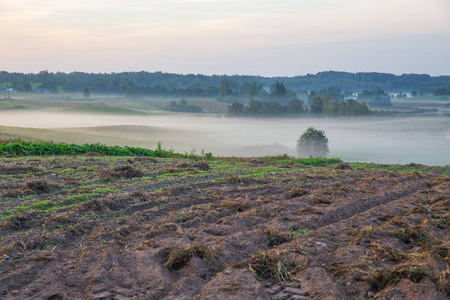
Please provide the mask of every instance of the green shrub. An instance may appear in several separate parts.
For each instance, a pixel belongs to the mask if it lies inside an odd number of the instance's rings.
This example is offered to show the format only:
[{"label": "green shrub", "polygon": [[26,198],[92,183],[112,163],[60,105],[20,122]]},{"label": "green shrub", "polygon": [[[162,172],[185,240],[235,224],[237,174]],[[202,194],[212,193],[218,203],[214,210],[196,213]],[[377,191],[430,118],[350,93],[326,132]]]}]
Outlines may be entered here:
[{"label": "green shrub", "polygon": [[194,155],[176,153],[172,150],[164,150],[162,147],[160,142],[155,150],[143,148],[124,146],[125,147],[117,146],[109,146],[98,144],[85,144],[83,145],[47,142],[31,142],[21,141],[19,142],[13,142],[2,144],[0,144],[0,154],[11,155],[18,155],[22,156],[39,155],[47,156],[56,155],[62,155],[81,154],[93,152],[105,155],[114,156],[138,156],[161,157],[198,157]]},{"label": "green shrub", "polygon": [[313,127],[309,127],[299,138],[297,141],[297,152],[299,157],[308,158],[315,158],[320,157],[325,158],[329,152],[328,143],[328,139],[325,135],[325,131],[314,129]]}]

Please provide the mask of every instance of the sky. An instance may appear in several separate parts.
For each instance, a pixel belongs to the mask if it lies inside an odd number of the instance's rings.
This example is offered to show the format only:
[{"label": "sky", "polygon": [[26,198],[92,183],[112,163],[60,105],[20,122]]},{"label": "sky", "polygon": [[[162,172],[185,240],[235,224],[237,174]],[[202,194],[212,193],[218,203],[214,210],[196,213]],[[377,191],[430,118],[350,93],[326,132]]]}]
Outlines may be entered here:
[{"label": "sky", "polygon": [[436,75],[450,75],[450,0],[223,0],[92,0],[88,1],[48,0],[0,0],[0,71],[36,73],[42,70],[69,72],[78,71],[100,73],[131,71],[157,71],[186,74],[235,74],[273,76],[292,76],[331,70],[353,72],[383,72],[397,74],[414,73]]}]

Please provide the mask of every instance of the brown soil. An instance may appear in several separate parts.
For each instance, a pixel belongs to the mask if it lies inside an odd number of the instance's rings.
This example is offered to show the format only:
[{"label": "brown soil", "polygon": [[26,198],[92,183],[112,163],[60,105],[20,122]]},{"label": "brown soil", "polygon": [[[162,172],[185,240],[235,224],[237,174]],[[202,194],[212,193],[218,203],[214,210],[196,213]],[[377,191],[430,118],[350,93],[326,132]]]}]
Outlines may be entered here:
[{"label": "brown soil", "polygon": [[[431,174],[402,173],[329,167],[310,167],[270,163],[275,171],[261,172],[264,176],[243,176],[246,171],[269,167],[267,162],[249,160],[228,164],[227,169],[239,164],[237,170],[219,174],[225,163],[218,160],[201,164],[197,161],[169,160],[110,159],[98,157],[84,158],[83,163],[74,163],[59,169],[72,170],[52,175],[55,167],[63,162],[46,158],[39,162],[51,180],[29,181],[20,173],[12,173],[0,183],[3,201],[2,214],[20,204],[40,200],[64,201],[64,195],[88,194],[99,184],[119,190],[80,203],[62,206],[58,209],[30,210],[16,213],[0,221],[0,299],[312,299],[448,299],[450,295],[450,216],[448,212],[450,200],[450,177]],[[23,199],[4,197],[9,183],[32,190],[33,194]],[[74,178],[83,168],[95,170],[98,165],[100,171],[86,171],[81,178]]]},{"label": "brown soil", "polygon": [[26,163],[24,164],[8,164],[1,162],[0,163],[0,175],[22,174],[25,173],[33,173],[37,172],[42,171],[42,169],[38,167],[36,167]]},{"label": "brown soil", "polygon": [[139,170],[132,166],[120,166],[107,170],[105,170],[101,171],[103,180],[108,181],[113,179],[124,178],[130,178],[141,177],[145,174]]},{"label": "brown soil", "polygon": [[352,168],[349,164],[345,163],[339,163],[341,164],[337,164],[335,167],[336,170],[352,170]]}]

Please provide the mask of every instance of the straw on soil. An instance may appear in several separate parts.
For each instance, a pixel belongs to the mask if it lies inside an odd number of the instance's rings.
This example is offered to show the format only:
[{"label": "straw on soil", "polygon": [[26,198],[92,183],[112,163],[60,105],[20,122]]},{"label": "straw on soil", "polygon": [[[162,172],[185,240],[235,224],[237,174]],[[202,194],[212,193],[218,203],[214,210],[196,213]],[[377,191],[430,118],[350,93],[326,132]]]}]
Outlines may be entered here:
[{"label": "straw on soil", "polygon": [[417,283],[424,278],[430,275],[427,269],[421,265],[411,264],[406,263],[404,264],[396,265],[392,267],[383,268],[379,270],[374,271],[369,275],[368,280],[373,289],[382,290],[387,286],[393,284],[397,282],[403,278],[408,279],[413,282]]},{"label": "straw on soil", "polygon": [[119,166],[109,170],[103,171],[102,172],[102,179],[105,181],[122,178],[129,178],[127,179],[133,178],[140,177],[144,176],[144,173],[132,166]]},{"label": "straw on soil", "polygon": [[213,269],[219,269],[221,264],[216,254],[206,247],[198,243],[194,242],[183,246],[178,246],[172,249],[169,254],[167,261],[164,265],[169,269],[179,269],[183,267],[194,257],[198,257],[206,261],[210,264]]},{"label": "straw on soil", "polygon": [[334,169],[337,170],[351,170],[353,169],[349,164],[345,163],[340,163],[336,165]]},{"label": "straw on soil", "polygon": [[249,266],[250,271],[254,274],[257,279],[262,281],[267,280],[279,282],[288,281],[298,281],[298,279],[293,275],[303,267],[298,265],[297,265],[290,261],[286,258],[281,256],[279,253],[273,251],[259,250],[251,256],[248,260]]}]

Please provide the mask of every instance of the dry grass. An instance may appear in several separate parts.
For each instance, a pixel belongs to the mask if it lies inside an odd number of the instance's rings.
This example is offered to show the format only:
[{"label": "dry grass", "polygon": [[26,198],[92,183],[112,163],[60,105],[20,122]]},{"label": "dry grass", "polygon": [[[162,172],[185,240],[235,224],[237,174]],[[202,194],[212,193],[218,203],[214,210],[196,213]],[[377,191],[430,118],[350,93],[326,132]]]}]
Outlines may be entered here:
[{"label": "dry grass", "polygon": [[424,267],[420,265],[413,264],[407,263],[392,266],[373,271],[368,277],[368,281],[372,288],[378,290],[382,290],[387,286],[396,283],[401,279],[407,279],[415,283],[417,283],[424,278],[430,276],[428,270]]},{"label": "dry grass", "polygon": [[164,265],[169,269],[179,269],[183,267],[194,257],[198,257],[208,262],[214,269],[218,270],[223,266],[218,257],[217,253],[213,253],[210,249],[198,243],[194,242],[183,246],[179,246],[172,249],[169,254],[167,261]]},{"label": "dry grass", "polygon": [[309,194],[310,193],[306,190],[301,188],[295,188],[289,191],[289,195],[293,198],[298,197]]},{"label": "dry grass", "polygon": [[268,227],[264,232],[266,236],[268,246],[271,247],[277,246],[287,242],[289,242],[297,238],[305,236],[310,234],[312,232],[308,229],[301,229],[301,228],[296,230],[292,229],[292,231],[281,231],[277,229]]},{"label": "dry grass", "polygon": [[96,199],[90,201],[85,203],[84,206],[90,210],[98,211],[106,209],[110,210],[115,211],[127,208],[131,203],[136,202],[130,194],[126,193],[127,194],[113,195],[108,195],[102,198]]},{"label": "dry grass", "polygon": [[431,245],[429,251],[432,255],[443,260],[448,264],[450,264],[450,247],[446,246],[448,245],[440,244],[442,245]]},{"label": "dry grass", "polygon": [[56,187],[55,185],[51,184],[44,180],[36,179],[32,179],[28,180],[22,184],[22,188],[31,192],[40,194],[43,193],[49,193],[53,191]]},{"label": "dry grass", "polygon": [[327,272],[337,277],[341,277],[345,276],[346,278],[350,277],[353,273],[357,272],[360,274],[367,274],[367,266],[363,264],[339,264],[335,265],[331,265],[330,267],[327,267]]},{"label": "dry grass", "polygon": [[450,296],[450,269],[446,269],[448,270],[443,271],[440,275],[438,282],[439,291],[444,294],[448,296]]},{"label": "dry grass", "polygon": [[242,212],[252,207],[251,206],[249,202],[249,201],[240,197],[236,199],[233,199],[229,198],[222,201],[219,205],[219,207],[224,208],[235,210],[238,212]]},{"label": "dry grass", "polygon": [[290,241],[292,240],[292,234],[288,232],[283,232],[278,230],[274,228],[267,228],[264,232],[266,236],[268,246],[271,247],[277,246]]},{"label": "dry grass", "polygon": [[267,280],[275,281],[279,282],[288,281],[298,281],[298,278],[294,274],[298,271],[302,271],[300,270],[306,266],[297,265],[286,258],[281,256],[279,253],[273,251],[259,250],[251,256],[248,260],[249,266],[250,271],[254,274],[257,279],[262,281]]},{"label": "dry grass", "polygon": [[194,167],[204,171],[206,171],[210,170],[210,166],[207,162],[203,161],[201,161],[199,162],[195,164],[194,163]]},{"label": "dry grass", "polygon": [[19,213],[15,215],[10,218],[2,220],[0,223],[0,227],[21,230],[31,228],[35,226],[35,225],[39,223],[40,217],[42,214],[41,212],[34,210],[30,210],[32,211],[27,211]]},{"label": "dry grass", "polygon": [[132,178],[141,177],[145,175],[139,170],[132,166],[119,166],[108,170],[105,170],[101,171],[101,176],[102,180],[106,181],[118,179],[123,178],[128,178],[128,179]]},{"label": "dry grass", "polygon": [[335,201],[329,197],[314,196],[312,199],[313,202],[317,204],[326,204],[328,205],[333,203]]},{"label": "dry grass", "polygon": [[405,257],[404,253],[403,253],[385,245],[379,242],[372,242],[369,244],[371,255],[371,259],[378,260],[382,260],[399,261],[403,259],[405,259]]},{"label": "dry grass", "polygon": [[336,170],[353,170],[353,169],[349,164],[345,163],[341,163],[337,164],[334,168]]},{"label": "dry grass", "polygon": [[35,167],[28,164],[7,164],[3,162],[0,162],[0,175],[11,175],[15,174],[32,173],[43,171],[44,171],[43,168],[39,167]]},{"label": "dry grass", "polygon": [[424,243],[428,242],[429,239],[426,234],[421,228],[420,226],[416,226],[411,228],[409,227],[405,227],[398,229],[388,230],[386,231],[399,239],[399,240],[405,244],[415,244]]},{"label": "dry grass", "polygon": [[185,184],[177,184],[179,185],[175,185],[167,189],[166,189],[165,193],[177,196],[182,195],[187,192],[191,190],[193,188],[189,185]]},{"label": "dry grass", "polygon": [[319,215],[323,215],[323,212],[316,208],[310,206],[299,209],[294,213],[297,215],[312,215],[314,214]]}]

